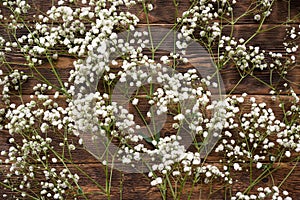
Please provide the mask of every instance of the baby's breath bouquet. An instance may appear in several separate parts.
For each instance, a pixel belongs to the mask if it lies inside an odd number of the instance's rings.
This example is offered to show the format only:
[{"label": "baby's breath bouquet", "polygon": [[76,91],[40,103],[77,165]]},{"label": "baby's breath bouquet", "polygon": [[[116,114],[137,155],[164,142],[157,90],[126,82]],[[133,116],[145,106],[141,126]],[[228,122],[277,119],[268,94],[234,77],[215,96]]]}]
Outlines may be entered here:
[{"label": "baby's breath bouquet", "polygon": [[[291,1],[284,2],[287,7],[287,15],[282,24],[266,25],[272,16],[273,9],[284,3],[274,0],[251,0],[243,2],[232,0],[163,1],[127,0],[59,0],[47,1],[3,0],[0,4],[0,60],[1,64],[0,77],[1,99],[0,103],[1,159],[0,187],[2,199],[136,199],[142,197],[134,193],[127,197],[124,183],[127,177],[138,177],[135,182],[145,181],[152,192],[148,199],[291,199],[298,196],[287,189],[285,185],[299,166],[300,138],[298,83],[289,76],[296,68],[296,58],[300,28],[295,25],[299,16],[291,11]],[[257,42],[259,38],[279,27],[284,27],[284,34],[278,52],[267,48]],[[253,32],[240,28],[241,24],[250,21]],[[167,26],[157,22],[169,15]],[[234,80],[226,75],[227,70],[233,73]],[[250,79],[259,86],[246,85]],[[256,95],[260,89],[269,95]],[[163,5],[172,10],[161,10]],[[281,173],[282,180],[275,178]]]}]

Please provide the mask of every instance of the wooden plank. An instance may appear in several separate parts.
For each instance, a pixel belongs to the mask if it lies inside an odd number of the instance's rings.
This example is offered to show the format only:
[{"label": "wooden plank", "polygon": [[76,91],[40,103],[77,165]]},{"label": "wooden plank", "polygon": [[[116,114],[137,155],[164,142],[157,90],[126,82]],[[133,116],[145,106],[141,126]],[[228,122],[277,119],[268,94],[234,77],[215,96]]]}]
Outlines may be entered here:
[{"label": "wooden plank", "polygon": [[[248,95],[245,99],[244,103],[242,104],[242,108],[244,112],[249,112],[251,104],[249,100],[252,96],[253,97],[257,100],[255,101],[259,103],[265,102],[266,103],[266,107],[271,108],[277,117],[281,118],[283,115],[282,110],[279,106],[280,103],[283,102],[285,103],[285,107],[288,108],[288,105],[292,104],[291,103],[292,97],[283,95],[277,96],[275,100],[272,99],[274,98],[270,95]],[[139,101],[139,107],[142,114],[146,114],[149,108],[148,101],[145,97],[141,96],[140,98],[138,95]],[[64,96],[61,96],[57,99],[53,99],[53,95],[49,95],[49,98],[54,100],[58,105],[59,106],[65,108],[68,104]],[[17,106],[22,104],[21,100],[19,96],[12,96],[11,101],[11,103],[13,103],[17,105]],[[32,99],[29,95],[23,95],[22,98],[23,103],[26,103],[31,101],[32,100],[36,100],[36,97]],[[130,112],[131,111],[136,113],[135,108],[131,105],[129,105]],[[5,107],[2,101],[0,101],[0,108],[1,108]],[[2,99],[2,97],[0,94],[0,99]],[[237,96],[241,96],[239,95],[234,95]]]},{"label": "wooden plank", "polygon": [[[181,16],[183,12],[187,10],[191,5],[190,0],[176,0],[178,7],[177,11],[178,15],[176,13],[176,8],[173,1],[156,0],[153,4],[153,10],[149,14],[149,23],[162,24],[173,24],[176,20],[176,15]],[[271,15],[267,19],[266,23],[273,23],[277,24],[284,23],[288,19],[289,13],[291,18],[295,18],[294,22],[299,22],[300,16],[296,17],[299,13],[300,9],[300,5],[298,1],[290,1],[290,12],[289,9],[289,5],[288,1],[282,0],[276,0],[272,8]],[[35,20],[33,16],[42,13],[44,13],[51,8],[52,5],[57,5],[58,0],[51,1],[43,0],[31,0],[27,1],[32,7],[25,17],[25,21],[30,21]],[[250,10],[256,7],[256,3],[252,0],[246,0],[237,2],[233,7],[234,14],[235,18],[236,18],[242,15],[248,10],[251,5]],[[146,16],[143,12],[141,4],[139,4],[129,9],[125,8],[119,9],[122,11],[129,11],[139,17],[141,23],[147,23]],[[254,19],[254,15],[257,13],[258,9],[255,9],[249,16],[245,16],[240,19],[237,23],[257,23]],[[8,16],[11,12],[0,4],[0,8],[4,16]],[[78,0],[75,5],[70,3],[71,8],[77,8],[88,5],[84,5]]]},{"label": "wooden plank", "polygon": [[[55,131],[49,131],[46,136],[49,137],[53,140],[52,144],[54,148],[59,154],[63,154],[66,159],[66,163],[71,158],[74,163],[98,163],[99,161],[95,158],[88,152],[87,152],[83,146],[78,144],[79,138],[75,136],[70,134],[66,134],[65,132],[55,129]],[[289,106],[289,102],[291,98],[287,96],[281,96],[281,100],[273,101],[271,100],[271,96],[259,95],[253,95],[256,99],[258,103],[264,102],[267,104],[267,108],[272,108],[275,115],[279,120],[283,120],[283,115],[282,111],[278,106],[281,101],[286,103],[285,107],[288,108]],[[174,134],[176,133],[172,127],[172,125],[175,121],[173,120],[173,116],[169,115],[168,114],[168,118],[161,131],[161,137]],[[6,129],[0,132],[0,144],[1,150],[8,150],[11,145],[8,141],[11,136]],[[70,153],[60,146],[60,143],[63,143],[66,136],[69,144],[73,144],[78,148]],[[224,153],[220,152],[221,153],[212,152],[207,158],[206,162],[218,162]],[[149,108],[145,99],[140,98],[139,109],[145,118],[147,112]],[[143,127],[142,118],[138,114],[137,110],[130,104],[129,109],[131,113],[135,115],[135,122]],[[240,109],[244,113],[249,113],[250,111],[251,104],[249,101],[249,97],[248,96]],[[233,139],[239,142],[240,138],[238,132],[241,130],[231,130],[233,137],[228,139]],[[67,105],[63,97],[62,97],[55,101],[59,104],[58,105],[63,107]],[[21,144],[23,138],[19,134],[15,134],[14,137],[17,142]],[[292,160],[300,155],[294,152],[291,158],[284,159],[284,161]],[[23,96],[23,100],[25,103],[30,101],[29,96]],[[275,134],[270,136],[268,138],[276,143],[276,139]],[[16,97],[11,101],[20,104],[20,100]],[[276,149],[269,151],[270,154],[276,154]],[[220,143],[223,138],[228,138],[224,134],[220,140]],[[4,159],[6,158],[0,155],[0,159]],[[191,145],[190,150],[194,149],[193,145]],[[258,147],[257,152],[262,149]],[[47,137],[43,134],[40,134],[44,137]],[[0,106],[1,109],[1,103]]]},{"label": "wooden plank", "polygon": [[[274,4],[272,13],[266,21],[266,25],[262,26],[262,30],[272,29],[271,31],[259,34],[249,44],[258,46],[269,51],[280,52],[285,53],[282,43],[285,36],[285,26],[281,25],[287,18],[289,14],[293,17],[300,14],[300,1],[295,1],[277,0]],[[119,171],[114,171],[112,182],[112,199],[120,199],[121,193],[124,199],[161,199],[159,192],[156,187],[150,187],[150,181],[142,174],[125,174],[123,178]],[[193,195],[192,199],[226,199],[238,191],[244,191],[249,185],[249,171],[245,170],[239,172],[233,172],[234,178],[238,180],[231,186],[221,183],[217,180],[211,186],[198,184],[193,191]],[[263,178],[258,185],[263,187],[274,185],[273,180],[277,185],[284,179],[294,167],[294,172],[289,177],[283,185],[281,191],[286,189],[290,192],[291,198],[298,199],[300,180],[300,164],[289,163],[296,158],[299,158],[299,154],[293,153],[291,158],[282,160],[281,168],[270,176]],[[80,173],[74,166],[79,166],[93,178],[98,181],[103,185],[105,180],[103,168],[97,160],[82,147],[77,145],[78,138],[74,136],[68,136],[68,141],[75,144],[78,148],[69,155],[65,154],[68,160],[71,156],[75,165],[68,163],[72,171]],[[282,113],[278,106],[279,101],[271,101],[271,96],[269,95],[270,88],[249,75],[242,80],[232,93],[239,94],[246,92],[254,95],[259,102],[265,102],[272,108],[279,119],[282,119]],[[176,10],[172,1],[157,0],[153,2],[154,8],[149,15],[149,23],[164,27],[169,27],[175,20]],[[39,82],[37,77],[37,73],[22,65],[23,61],[22,56],[18,51],[7,56],[8,60],[21,63],[20,65],[12,66],[16,69],[25,70],[26,74],[33,75],[28,82],[24,83],[22,93],[25,102],[30,100],[29,94],[33,94],[32,87]],[[238,38],[242,37],[246,39],[256,32],[259,24],[253,20],[253,14],[240,19],[234,27],[233,35]],[[240,79],[239,74],[234,65],[227,65],[221,71],[222,76],[226,89],[226,93],[231,92]],[[253,75],[268,84],[271,82],[283,91],[282,95],[287,93],[286,89],[282,86],[285,81],[278,74],[274,73],[271,81],[269,72],[262,72],[256,69],[253,73]],[[67,81],[69,75],[69,71],[73,68],[72,63],[73,59],[69,57],[61,57],[54,67],[63,81]],[[99,189],[86,178],[82,177],[80,183],[82,190],[88,193],[88,199],[107,199],[104,195],[99,195]],[[51,1],[43,0],[28,0],[30,3],[35,2],[35,6],[25,18],[29,24],[33,19],[32,15],[40,11],[46,11],[51,7],[52,2],[57,3],[58,0]],[[296,92],[300,95],[300,86],[299,82],[300,68],[298,59],[298,63],[295,68],[289,70],[287,77],[291,82]],[[60,85],[55,77],[49,64],[46,64],[37,68],[48,80],[55,85]],[[234,7],[235,18],[244,13],[254,0],[239,1]],[[63,149],[58,144],[63,140],[63,136],[61,132],[49,132],[48,136],[53,139],[53,144],[58,153],[62,153]],[[0,150],[7,150],[10,146],[8,141],[11,136],[5,131],[0,131]],[[216,164],[224,155],[220,153],[212,152],[205,161],[209,164]],[[137,14],[140,19],[141,24],[146,24],[146,16],[141,12],[143,8],[139,5],[131,8],[130,11]],[[189,0],[178,0],[179,7],[177,12],[180,14],[190,6]],[[172,134],[172,116],[168,116],[170,120],[162,130],[162,135],[168,135]],[[140,99],[142,115],[146,114],[148,107],[143,99]],[[246,101],[242,107],[245,112],[249,112],[250,103]],[[130,110],[135,114],[138,124],[142,121],[138,116],[136,111],[131,105]],[[15,199],[9,191],[0,189],[0,194],[9,193],[8,199]],[[63,97],[58,99],[58,103],[64,107],[67,105]],[[236,140],[238,137],[238,130],[234,130],[232,139]],[[294,20],[292,25],[297,26],[300,22],[300,18],[298,17]],[[280,97],[289,105],[290,97],[284,96]],[[29,32],[23,29],[16,33],[20,36]],[[182,72],[187,70],[187,66],[180,66],[177,70]],[[254,170],[254,178],[260,175],[262,170]],[[223,29],[228,35],[231,27],[227,26]],[[20,99],[14,96],[12,102],[20,103]],[[0,35],[2,36],[9,37],[1,28]],[[190,191],[191,185],[187,184],[184,191]],[[245,169],[249,169],[249,163],[242,164]],[[19,136],[15,136],[17,142],[23,139]],[[120,192],[120,181],[123,182],[122,192]],[[80,3],[72,7],[83,7]],[[57,168],[62,169],[61,164],[56,164]],[[52,95],[55,91],[53,90],[46,93]],[[4,13],[6,16],[9,12],[4,9]],[[37,181],[43,181],[43,179],[37,177]],[[168,199],[172,199],[168,190]],[[184,194],[181,199],[188,199]],[[58,47],[57,51],[61,52],[61,47]],[[99,86],[100,90],[103,91],[103,87]],[[6,158],[0,155],[1,160]],[[116,67],[111,70],[118,70]],[[217,49],[212,49],[216,53]],[[2,70],[5,66],[0,66]],[[270,140],[275,140],[272,136]],[[4,176],[0,176],[1,181]],[[272,28],[278,25],[278,27],[273,29]],[[298,40],[296,44],[300,44]],[[271,151],[268,153],[275,153]]]},{"label": "wooden plank", "polygon": [[[126,174],[122,177],[120,173],[114,170],[112,178],[111,193],[111,200],[120,199],[120,195],[122,195],[122,199],[126,200],[137,199],[142,199],[146,200],[155,199],[162,199],[158,189],[150,185],[150,180],[143,174]],[[205,199],[214,199],[218,200],[230,198],[230,196],[235,194],[236,192],[241,191],[242,192],[248,188],[249,184],[249,172],[245,170],[241,171],[232,171],[231,174],[232,178],[239,181],[234,181],[232,185],[224,184],[222,185],[221,179],[214,180],[212,184],[206,184],[202,183],[196,184],[193,190],[192,200]],[[287,179],[280,189],[281,196],[283,190],[287,190],[293,199],[297,199],[297,192],[300,187],[300,164],[290,163],[292,164],[280,164],[280,168],[270,175],[261,179],[263,180],[251,190],[250,194],[259,194],[256,190],[259,187],[268,187],[272,188],[273,185],[279,185],[294,167],[296,164],[295,168],[290,175],[294,177],[293,179]],[[80,176],[79,184],[83,192],[87,194],[88,199],[108,199],[105,196],[100,194],[99,188],[94,184],[77,169],[71,165],[67,165],[71,172],[76,173]],[[78,166],[78,167],[101,185],[104,186],[105,182],[105,177],[102,166],[98,164],[83,164]],[[184,190],[181,199],[187,199],[187,194],[191,189],[191,183],[187,183],[184,188],[190,188]],[[8,199],[13,199],[13,193],[6,189],[0,190],[0,195],[8,194]],[[262,172],[262,170],[253,169],[253,179],[257,178]],[[167,200],[172,199],[170,190],[167,190]],[[58,171],[64,168],[61,166],[53,165]],[[248,164],[240,165],[245,169],[249,167]],[[35,181],[45,181],[42,177]],[[39,186],[33,190],[40,191]],[[120,190],[120,182],[122,182],[122,187]],[[214,165],[221,167],[218,163]],[[69,199],[73,199],[71,195],[70,194]],[[276,163],[273,168],[274,170],[276,167]],[[3,180],[3,176],[1,176],[1,180]],[[79,199],[83,199],[83,197],[79,197]]]},{"label": "wooden plank", "polygon": [[[293,19],[293,22],[299,22],[300,5],[298,1],[291,1],[289,6],[289,2],[284,0],[275,0],[272,9],[270,16],[266,20],[266,24],[280,24],[285,22],[289,19]],[[149,14],[148,18],[150,23],[157,24],[173,24],[176,19],[176,8],[173,2],[171,1],[156,0],[154,4],[154,8]],[[240,19],[235,23],[240,24],[257,24],[257,21],[254,20],[254,15],[259,11],[256,1],[250,0],[242,0],[244,1],[239,1],[233,6],[234,20]],[[178,5],[178,16],[182,17],[182,13],[188,9],[191,4],[190,4],[188,0],[175,0]],[[142,14],[137,14],[142,23],[146,23],[146,17],[144,13],[140,13]],[[245,11],[253,10],[249,14],[242,17],[241,16],[245,14]],[[140,12],[136,12],[135,7],[129,11],[135,14]],[[218,9],[215,3],[215,10]],[[164,11],[168,10],[168,12]]]},{"label": "wooden plank", "polygon": [[[253,94],[268,94],[270,91],[270,85],[276,86],[279,89],[283,90],[281,94],[286,94],[288,87],[284,88],[283,84],[291,82],[290,86],[292,86],[296,93],[300,94],[300,87],[299,83],[300,73],[300,65],[297,64],[293,69],[289,69],[285,80],[275,71],[271,73],[267,69],[262,71],[260,70],[254,70],[254,72],[242,78],[239,73],[235,66],[227,66],[220,70],[221,76],[223,80],[224,86],[227,93],[236,94],[246,93]],[[53,69],[55,69],[60,78],[62,82],[68,82],[69,75],[69,71],[73,69],[72,61],[73,63],[74,59],[65,57],[61,57],[58,61],[53,68],[48,64],[37,67],[38,74],[34,69],[30,69],[25,67],[20,67],[16,66],[15,69],[23,70],[22,71],[29,76],[28,80],[23,84],[22,89],[22,94],[25,95],[34,93],[33,88],[36,84],[41,83],[45,83],[45,78],[49,82],[55,86],[60,87],[59,81],[53,72]],[[194,67],[190,65],[185,66],[179,66],[175,69],[179,72],[184,72],[188,69]],[[100,80],[99,85],[99,90],[103,91],[103,87]],[[54,94],[54,90],[46,92],[48,94]],[[112,68],[112,71],[118,71],[118,68]],[[12,91],[13,94],[17,92]]]},{"label": "wooden plank", "polygon": [[[273,52],[284,53],[286,52],[283,43],[286,36],[286,30],[287,26],[279,24],[264,24],[259,31],[257,35],[259,24],[237,24],[239,25],[233,25],[233,30],[231,25],[225,25],[222,31],[222,35],[229,36],[232,34],[237,40],[241,38],[248,40],[252,35],[256,34],[248,44],[249,45],[258,46],[267,52],[271,51]],[[8,62],[10,58],[15,58],[22,57],[22,53],[17,49],[16,49],[8,54]],[[3,27],[0,31],[0,36],[10,41],[11,35]],[[30,32],[26,28],[22,28],[17,31],[16,35],[20,38],[22,35],[26,35]],[[61,46],[62,45],[58,45],[52,50],[65,55],[64,51],[65,47]],[[153,24],[152,27],[172,28],[171,24]],[[212,49],[214,53],[217,53],[217,47],[213,45]],[[294,26],[298,27],[298,24],[291,24],[288,26]],[[145,27],[145,24],[141,24],[137,27]],[[293,41],[297,44],[299,44],[299,40]],[[197,30],[195,33],[196,37],[198,35]],[[34,24],[30,24],[29,27]],[[169,44],[173,46],[175,44]],[[233,31],[231,34],[232,29]]]},{"label": "wooden plank", "polygon": [[[271,15],[266,19],[266,23],[269,24],[278,24],[283,23],[287,20],[292,18],[294,22],[299,22],[300,17],[299,19],[300,6],[299,1],[291,1],[279,0],[275,0],[272,6],[272,8]],[[233,5],[234,17],[238,17],[242,15],[248,10],[250,5],[252,6],[249,8],[254,8],[256,3],[256,1],[250,0],[245,0],[243,1],[238,1],[236,5],[234,7]],[[240,19],[240,23],[244,24],[249,23],[257,23],[255,22],[254,21],[254,15],[255,15],[257,11],[255,13],[255,11],[250,15],[246,16]]]}]

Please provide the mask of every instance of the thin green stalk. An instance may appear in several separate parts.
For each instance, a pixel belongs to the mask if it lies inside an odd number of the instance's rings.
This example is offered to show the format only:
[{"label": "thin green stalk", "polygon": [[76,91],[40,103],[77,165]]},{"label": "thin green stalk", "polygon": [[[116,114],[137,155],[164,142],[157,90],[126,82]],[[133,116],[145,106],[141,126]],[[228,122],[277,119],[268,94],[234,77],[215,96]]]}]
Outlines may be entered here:
[{"label": "thin green stalk", "polygon": [[[0,181],[0,185],[6,188],[11,189],[12,189],[12,188],[4,183],[2,182],[4,181]],[[40,198],[35,197],[26,193],[26,196],[31,198],[33,200],[40,200]],[[22,191],[16,188],[15,188],[12,190],[19,192],[21,195]]]},{"label": "thin green stalk", "polygon": [[271,174],[280,168],[278,167],[277,167],[272,170],[268,170],[272,167],[270,166],[268,166],[267,170],[265,170],[251,183],[253,184],[250,184],[246,190],[245,189],[243,193],[246,194],[249,192],[250,192],[251,189],[264,178],[270,174]]},{"label": "thin green stalk", "polygon": [[[248,43],[261,32],[262,26],[263,26],[265,21],[267,17],[267,15],[264,15],[259,25],[259,26],[254,34],[245,41],[244,44],[247,44]],[[272,8],[273,3],[274,5],[275,0],[273,0],[267,11],[270,11]]]},{"label": "thin green stalk", "polygon": [[283,185],[293,172],[298,165],[299,160],[300,158],[298,157],[294,165],[287,175],[285,177],[278,186],[279,189],[282,185]]},{"label": "thin green stalk", "polygon": [[121,173],[120,186],[120,200],[124,199],[123,198],[123,189],[124,177],[124,173],[120,172]]},{"label": "thin green stalk", "polygon": [[166,174],[166,178],[168,185],[168,186],[170,190],[174,200],[177,200],[177,195],[169,178],[169,174]]}]

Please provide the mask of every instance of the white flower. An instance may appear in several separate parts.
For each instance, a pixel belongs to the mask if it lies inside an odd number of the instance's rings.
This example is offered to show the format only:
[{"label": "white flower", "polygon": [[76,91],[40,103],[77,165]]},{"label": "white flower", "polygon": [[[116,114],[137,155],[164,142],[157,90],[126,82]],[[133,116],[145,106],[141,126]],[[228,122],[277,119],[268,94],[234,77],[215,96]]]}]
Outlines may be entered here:
[{"label": "white flower", "polygon": [[168,58],[169,60],[168,56],[163,56],[159,59],[165,64],[169,63],[168,62]]},{"label": "white flower", "polygon": [[150,3],[147,5],[148,11],[152,11],[153,9],[153,5]]},{"label": "white flower", "polygon": [[14,138],[10,138],[9,141],[9,143],[14,143],[15,141],[15,139]]},{"label": "white flower", "polygon": [[174,115],[174,120],[176,120],[180,121],[184,119],[186,117],[184,115],[180,113],[181,114],[179,114],[175,116]]},{"label": "white flower", "polygon": [[238,171],[239,169],[239,171],[242,170],[242,169],[239,164],[240,163],[234,163],[233,166],[234,170]]},{"label": "white flower", "polygon": [[264,194],[266,193],[260,192],[258,196],[259,196],[259,198],[263,199],[267,196]]},{"label": "white flower", "polygon": [[162,178],[161,177],[157,177],[155,180],[151,181],[151,186],[154,186],[162,183]]},{"label": "white flower", "polygon": [[181,174],[180,173],[179,171],[173,171],[172,174],[173,176],[177,176]]},{"label": "white flower", "polygon": [[46,132],[46,131],[49,127],[50,126],[46,123],[43,123],[40,128],[43,134],[44,133]]},{"label": "white flower", "polygon": [[286,151],[285,154],[286,157],[290,157],[291,156],[291,152],[290,151]]},{"label": "white flower", "polygon": [[262,167],[262,163],[258,162],[257,162],[256,166],[258,170],[259,169]]},{"label": "white flower", "polygon": [[130,159],[126,157],[125,156],[122,160],[122,163],[127,164],[131,163],[131,159]]},{"label": "white flower", "polygon": [[201,162],[200,158],[194,158],[193,163],[191,164],[195,165],[199,165]]},{"label": "white flower", "polygon": [[69,144],[69,149],[72,151],[76,149],[76,148],[73,144]]},{"label": "white flower", "polygon": [[53,197],[55,199],[59,199],[60,195],[61,194],[56,193]]}]

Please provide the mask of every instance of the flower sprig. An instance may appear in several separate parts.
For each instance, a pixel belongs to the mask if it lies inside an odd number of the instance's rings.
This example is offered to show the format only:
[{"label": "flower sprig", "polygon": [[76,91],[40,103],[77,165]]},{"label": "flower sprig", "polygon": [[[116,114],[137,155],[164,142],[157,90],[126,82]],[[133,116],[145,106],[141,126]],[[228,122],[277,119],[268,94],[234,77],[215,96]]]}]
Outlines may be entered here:
[{"label": "flower sprig", "polygon": [[[13,192],[11,197],[17,199],[76,199],[80,197],[88,199],[86,192],[82,190],[78,171],[96,186],[108,199],[112,198],[111,193],[113,170],[120,166],[132,169],[148,170],[149,185],[159,189],[162,199],[174,199],[191,198],[195,189],[201,185],[211,186],[218,181],[231,190],[230,199],[291,199],[288,191],[280,189],[283,183],[272,182],[268,187],[258,187],[262,179],[281,169],[275,165],[283,162],[298,163],[300,147],[299,130],[299,97],[292,87],[288,75],[295,65],[298,48],[299,28],[287,24],[286,35],[282,45],[285,52],[275,52],[253,44],[255,37],[269,30],[262,29],[266,19],[271,16],[275,0],[258,0],[250,4],[246,12],[239,16],[235,16],[234,10],[238,5],[237,1],[213,0],[192,1],[190,8],[177,18],[172,30],[177,30],[171,50],[163,55],[158,50],[164,38],[155,45],[149,17],[155,8],[151,3],[143,1],[113,0],[61,0],[52,2],[48,10],[44,11],[37,10],[35,15],[29,16],[36,5],[20,0],[15,1],[5,0],[0,14],[1,24],[8,34],[0,36],[0,62],[5,69],[0,70],[1,99],[0,129],[9,133],[9,148],[1,151],[1,171],[5,176],[0,186]],[[106,184],[101,184],[82,171],[70,153],[82,147],[88,148],[89,141],[93,146],[88,151],[102,162]],[[278,108],[271,107],[265,102],[248,94],[233,95],[237,86],[249,75],[270,88],[271,100],[279,101]],[[195,69],[185,68],[194,61],[187,53],[192,40],[205,47],[211,57],[215,72],[205,77]],[[222,83],[216,74],[232,66],[241,78],[228,95],[222,94]],[[235,24],[249,15],[257,25],[257,31],[247,39],[234,35]],[[58,71],[57,60],[64,56],[72,57],[75,61],[68,80],[63,80]],[[249,175],[249,183],[242,191],[234,192],[237,179],[235,174],[242,171]],[[290,99],[290,106],[282,97],[283,91],[271,82],[275,72],[286,82],[284,86]],[[135,7],[145,13],[148,23],[144,32],[139,32],[140,21],[136,13],[130,12]],[[48,63],[58,84],[54,84],[42,73],[43,63]],[[32,79],[39,80],[37,84],[31,85],[32,94],[22,94],[23,86]],[[257,71],[270,73],[269,83],[256,77]],[[210,163],[209,151],[218,155],[219,163]],[[165,134],[160,126],[166,123],[171,131]],[[21,58],[21,62],[10,59],[16,52]],[[179,4],[174,1],[178,16]],[[67,163],[72,164],[77,170],[72,170]],[[120,37],[120,32],[127,33],[126,37]],[[78,142],[68,142],[75,137]],[[181,130],[188,130],[182,137]],[[144,112],[143,107],[151,108]],[[217,95],[209,90],[218,91]],[[188,184],[191,190],[185,190]],[[3,197],[10,197],[8,192]],[[292,173],[294,167],[284,180]],[[215,95],[222,100],[217,101]],[[119,150],[111,151],[111,147]]]}]

